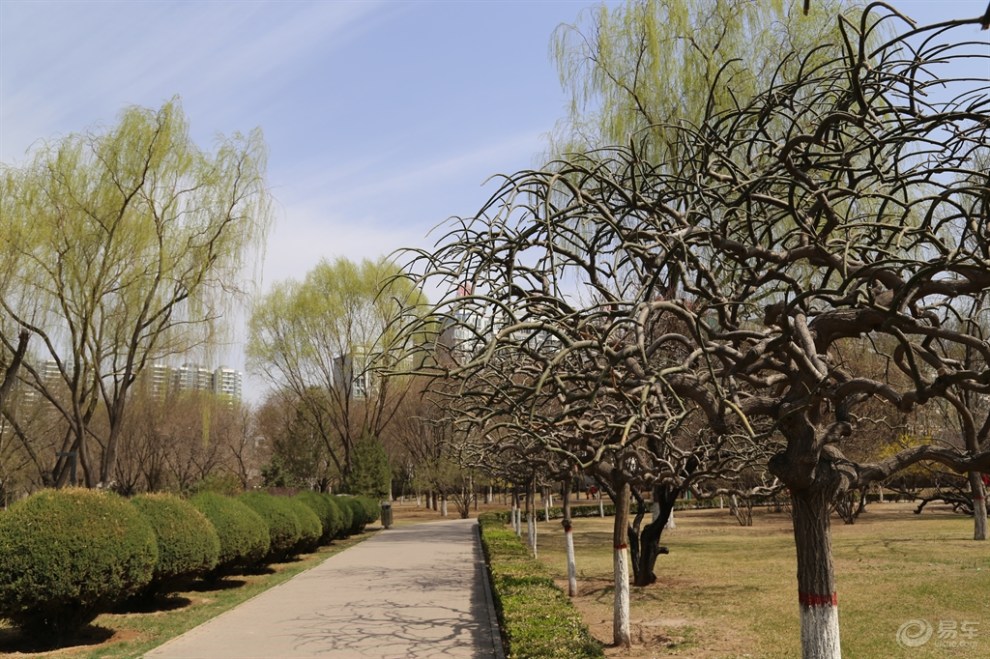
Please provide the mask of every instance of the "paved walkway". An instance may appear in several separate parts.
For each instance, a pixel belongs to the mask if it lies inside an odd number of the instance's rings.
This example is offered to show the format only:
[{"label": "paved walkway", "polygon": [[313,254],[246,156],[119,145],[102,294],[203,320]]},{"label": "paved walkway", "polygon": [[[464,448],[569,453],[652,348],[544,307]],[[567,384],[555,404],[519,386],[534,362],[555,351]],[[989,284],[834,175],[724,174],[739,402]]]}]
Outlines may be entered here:
[{"label": "paved walkway", "polygon": [[355,658],[503,658],[475,520],[456,520],[412,525],[379,532],[375,536],[324,561],[320,566],[313,568],[144,655],[155,659],[324,657]]}]

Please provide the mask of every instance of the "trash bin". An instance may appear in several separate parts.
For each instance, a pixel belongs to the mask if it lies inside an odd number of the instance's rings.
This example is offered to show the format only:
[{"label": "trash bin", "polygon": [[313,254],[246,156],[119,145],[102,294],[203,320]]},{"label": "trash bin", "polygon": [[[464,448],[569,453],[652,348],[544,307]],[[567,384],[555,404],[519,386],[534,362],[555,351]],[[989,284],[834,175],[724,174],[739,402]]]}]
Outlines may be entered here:
[{"label": "trash bin", "polygon": [[389,529],[393,521],[393,516],[391,504],[388,502],[381,503],[381,519],[383,528]]}]

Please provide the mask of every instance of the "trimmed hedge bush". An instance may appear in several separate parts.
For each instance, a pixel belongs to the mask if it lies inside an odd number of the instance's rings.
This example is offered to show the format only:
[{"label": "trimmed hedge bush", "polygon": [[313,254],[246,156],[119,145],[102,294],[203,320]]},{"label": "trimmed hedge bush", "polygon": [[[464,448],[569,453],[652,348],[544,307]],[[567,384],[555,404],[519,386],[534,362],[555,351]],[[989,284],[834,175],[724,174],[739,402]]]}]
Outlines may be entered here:
[{"label": "trimmed hedge bush", "polygon": [[267,526],[264,520],[248,506],[232,497],[212,492],[201,492],[190,498],[190,503],[206,516],[216,530],[220,543],[220,550],[217,567],[217,571],[228,571],[237,567],[254,565],[261,561],[268,555],[270,544]]},{"label": "trimmed hedge bush", "polygon": [[336,536],[338,538],[345,538],[353,533],[352,528],[354,521],[354,509],[347,502],[347,497],[334,496],[330,499],[337,507],[341,516],[341,527]]},{"label": "trimmed hedge bush", "polygon": [[60,636],[90,622],[101,612],[139,591],[150,583],[158,556],[156,539],[151,526],[126,500],[110,492],[72,488],[42,491],[16,503],[0,515],[0,614],[24,629]]},{"label": "trimmed hedge bush", "polygon": [[593,638],[571,602],[555,584],[546,566],[530,557],[526,548],[513,532],[507,528],[497,514],[483,514],[479,516],[482,544],[491,578],[493,592],[507,657],[548,658],[600,658],[605,656],[601,644]]},{"label": "trimmed hedge bush", "polygon": [[372,523],[379,520],[381,515],[381,505],[379,500],[365,496],[359,496],[355,498],[363,507],[365,514],[365,525]]},{"label": "trimmed hedge bush", "polygon": [[295,498],[302,502],[315,512],[322,525],[321,544],[329,544],[342,528],[342,522],[340,510],[329,495],[312,491],[304,491],[297,494]]},{"label": "trimmed hedge bush", "polygon": [[281,497],[277,497],[266,492],[256,491],[243,493],[237,498],[247,505],[263,519],[268,528],[270,543],[268,558],[277,561],[289,558],[295,553],[295,549],[301,538],[301,527],[299,519],[288,500]]},{"label": "trimmed hedge bush", "polygon": [[337,502],[346,507],[351,511],[351,520],[347,530],[347,535],[355,535],[361,533],[367,523],[366,517],[367,512],[365,508],[356,497],[338,497]]},{"label": "trimmed hedge bush", "polygon": [[319,547],[321,538],[323,534],[323,528],[320,520],[316,513],[300,499],[293,498],[282,498],[292,509],[300,522],[300,537],[295,548],[295,553],[309,553],[314,551]]},{"label": "trimmed hedge bush", "polygon": [[155,568],[152,586],[157,590],[165,589],[177,578],[205,574],[216,567],[220,556],[220,541],[216,530],[207,518],[189,502],[175,495],[162,493],[136,495],[129,501],[150,524],[156,536],[158,551],[158,562]]},{"label": "trimmed hedge bush", "polygon": [[325,499],[329,503],[332,510],[331,515],[333,519],[333,535],[331,539],[339,537],[343,537],[346,529],[344,513],[340,504],[336,501],[334,496],[329,494],[324,494]]}]

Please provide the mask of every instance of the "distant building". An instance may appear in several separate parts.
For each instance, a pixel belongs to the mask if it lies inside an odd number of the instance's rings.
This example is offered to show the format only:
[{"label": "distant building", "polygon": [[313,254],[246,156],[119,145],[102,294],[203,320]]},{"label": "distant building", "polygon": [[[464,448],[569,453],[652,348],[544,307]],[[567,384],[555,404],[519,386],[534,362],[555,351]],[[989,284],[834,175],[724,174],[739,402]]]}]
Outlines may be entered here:
[{"label": "distant building", "polygon": [[[187,363],[177,368],[161,363],[154,363],[147,366],[139,377],[140,386],[150,395],[162,401],[169,393],[192,391],[210,392],[229,400],[238,401],[242,400],[242,387],[243,377],[241,372],[224,366],[211,370],[197,364]],[[38,373],[39,382],[50,391],[57,390],[62,380],[58,365],[54,360],[48,360],[41,364]],[[30,404],[42,399],[33,386],[23,386],[23,400]]]},{"label": "distant building", "polygon": [[334,358],[332,378],[334,387],[346,392],[355,399],[364,399],[370,394],[373,384],[372,372],[368,367],[368,357],[363,351],[354,351],[353,355],[341,355]]},{"label": "distant building", "polygon": [[486,325],[490,326],[493,312],[489,306],[477,302],[471,298],[474,288],[466,284],[458,287],[457,294],[460,303],[454,306],[451,316],[445,319],[442,325],[438,344],[439,350],[437,357],[441,362],[453,359],[456,363],[469,358],[483,348]]},{"label": "distant building", "polygon": [[177,368],[158,363],[150,365],[145,371],[144,377],[152,394],[161,399],[171,392],[192,392],[197,391],[213,393],[231,400],[240,401],[242,397],[242,388],[243,376],[240,371],[222,366],[212,371],[200,364],[187,363]]},{"label": "distant building", "polygon": [[173,384],[176,391],[213,391],[213,372],[208,369],[196,364],[186,363],[173,371]]},{"label": "distant building", "polygon": [[230,368],[220,367],[213,372],[213,390],[216,395],[239,401],[242,396],[242,374],[238,371]]},{"label": "distant building", "polygon": [[53,360],[46,360],[41,370],[41,378],[46,385],[51,385],[57,382],[61,379],[61,374],[57,362]]},{"label": "distant building", "polygon": [[[52,392],[59,390],[60,384],[63,389],[65,387],[57,362],[53,360],[46,360],[38,370],[38,378],[39,384],[49,391]],[[39,402],[44,398],[33,386],[27,385],[26,380],[22,387],[24,403],[31,405]]]},{"label": "distant building", "polygon": [[172,370],[169,366],[160,363],[156,363],[147,367],[144,376],[149,388],[150,394],[156,398],[161,399],[165,397],[169,390]]}]

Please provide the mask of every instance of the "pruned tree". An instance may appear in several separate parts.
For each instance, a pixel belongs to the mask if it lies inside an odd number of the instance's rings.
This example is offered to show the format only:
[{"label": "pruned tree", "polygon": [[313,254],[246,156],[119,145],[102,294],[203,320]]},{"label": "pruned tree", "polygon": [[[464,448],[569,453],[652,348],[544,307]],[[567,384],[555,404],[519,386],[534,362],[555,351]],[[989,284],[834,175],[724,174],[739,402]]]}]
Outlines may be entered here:
[{"label": "pruned tree", "polygon": [[[453,375],[486,373],[490,420],[514,408],[541,423],[572,424],[595,438],[575,460],[612,465],[618,511],[624,507],[625,469],[641,439],[652,434],[672,448],[687,418],[702,420],[710,436],[730,446],[755,446],[772,454],[766,467],[789,491],[793,515],[804,657],[838,657],[841,651],[828,518],[837,498],[926,460],[963,473],[990,468],[990,450],[935,441],[897,451],[880,461],[855,459],[845,450],[878,405],[903,415],[936,401],[988,393],[990,353],[984,341],[953,320],[976,302],[990,283],[990,237],[987,231],[990,184],[973,157],[990,144],[987,83],[946,72],[961,58],[988,56],[957,36],[977,20],[916,28],[886,8],[854,21],[840,20],[842,55],[822,61],[819,52],[795,54],[796,72],[770,79],[758,94],[670,129],[678,158],[655,163],[634,146],[613,148],[510,177],[479,217],[457,221],[433,253],[423,253],[419,270],[473,293],[441,300],[439,312],[465,330],[465,358],[446,370]],[[867,340],[885,361],[885,370],[862,373],[844,355]],[[647,329],[665,314],[678,323],[655,339]],[[904,33],[883,41],[876,26],[899,25]],[[964,346],[979,358],[967,362],[958,356]],[[617,625],[616,642],[628,642]]]}]

